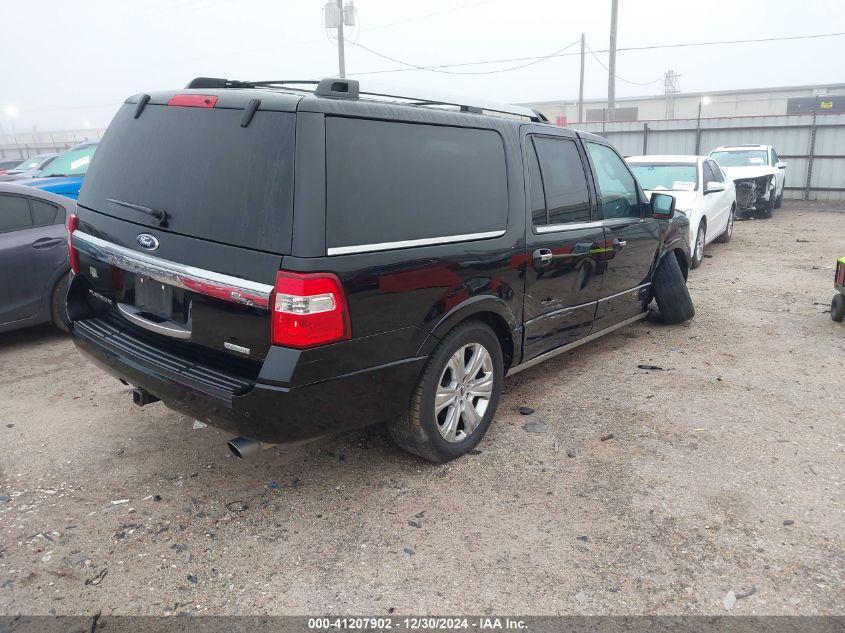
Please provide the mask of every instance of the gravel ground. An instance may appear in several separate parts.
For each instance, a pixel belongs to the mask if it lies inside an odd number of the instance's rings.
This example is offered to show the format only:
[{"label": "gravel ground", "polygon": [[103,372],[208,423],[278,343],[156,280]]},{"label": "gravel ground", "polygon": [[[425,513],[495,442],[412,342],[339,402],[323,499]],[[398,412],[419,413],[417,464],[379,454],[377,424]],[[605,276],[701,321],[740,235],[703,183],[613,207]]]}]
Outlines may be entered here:
[{"label": "gravel ground", "polygon": [[[276,447],[247,462],[232,459],[225,446],[226,435],[212,428],[193,430],[191,421],[157,404],[141,409],[132,405],[129,390],[84,361],[66,338],[47,327],[0,335],[0,613],[7,614],[352,614],[725,614],[784,614],[845,614],[842,481],[845,410],[845,327],[829,319],[834,259],[845,252],[845,213],[792,203],[768,220],[738,222],[732,243],[708,247],[705,263],[689,280],[698,315],[690,323],[670,328],[648,319],[507,380],[499,412],[478,453],[440,467],[394,450],[378,428],[293,447]],[[516,412],[520,405],[537,409],[530,417]],[[664,371],[638,369],[639,364],[659,365]],[[523,430],[532,421],[544,433]]]}]

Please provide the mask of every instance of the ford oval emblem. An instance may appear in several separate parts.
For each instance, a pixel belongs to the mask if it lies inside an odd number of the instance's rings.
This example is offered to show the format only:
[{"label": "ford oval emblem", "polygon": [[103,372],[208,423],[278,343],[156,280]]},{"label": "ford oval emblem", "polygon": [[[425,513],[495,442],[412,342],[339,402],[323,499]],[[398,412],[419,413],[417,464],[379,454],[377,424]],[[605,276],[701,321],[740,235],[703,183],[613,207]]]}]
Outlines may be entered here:
[{"label": "ford oval emblem", "polygon": [[136,239],[138,243],[143,249],[147,250],[152,251],[156,250],[159,246],[159,242],[157,238],[152,235],[145,233],[143,233],[138,235]]}]

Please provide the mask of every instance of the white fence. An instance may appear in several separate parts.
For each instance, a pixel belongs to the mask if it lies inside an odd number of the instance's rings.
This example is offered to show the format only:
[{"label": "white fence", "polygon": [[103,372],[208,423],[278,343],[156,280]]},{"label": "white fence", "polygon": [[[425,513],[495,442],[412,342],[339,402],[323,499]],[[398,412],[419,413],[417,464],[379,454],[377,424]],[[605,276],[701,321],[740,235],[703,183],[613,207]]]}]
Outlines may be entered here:
[{"label": "white fence", "polygon": [[766,116],[634,122],[602,122],[574,124],[577,129],[602,135],[612,142],[624,155],[657,154],[704,154],[721,145],[758,144],[772,144],[781,158],[787,161],[785,198],[811,200],[845,200],[845,114],[817,115],[802,115]]},{"label": "white fence", "polygon": [[62,152],[79,143],[90,140],[99,140],[105,130],[88,128],[76,130],[7,134],[0,136],[0,160],[20,158],[21,160],[40,154]]}]

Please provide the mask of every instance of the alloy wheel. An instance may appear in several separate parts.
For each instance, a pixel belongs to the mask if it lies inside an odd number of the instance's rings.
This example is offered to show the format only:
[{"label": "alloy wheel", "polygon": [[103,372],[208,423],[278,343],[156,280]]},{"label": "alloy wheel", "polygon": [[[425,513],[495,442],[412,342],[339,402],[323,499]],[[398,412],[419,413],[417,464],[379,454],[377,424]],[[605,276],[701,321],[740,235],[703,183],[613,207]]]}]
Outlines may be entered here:
[{"label": "alloy wheel", "polygon": [[461,442],[471,435],[480,424],[491,401],[494,383],[494,373],[492,357],[486,348],[478,343],[470,343],[459,348],[449,359],[440,376],[435,397],[434,409],[435,423],[442,437],[450,443]]},{"label": "alloy wheel", "polygon": [[702,261],[703,257],[705,236],[704,227],[700,226],[697,234],[695,248],[695,255],[696,261]]}]

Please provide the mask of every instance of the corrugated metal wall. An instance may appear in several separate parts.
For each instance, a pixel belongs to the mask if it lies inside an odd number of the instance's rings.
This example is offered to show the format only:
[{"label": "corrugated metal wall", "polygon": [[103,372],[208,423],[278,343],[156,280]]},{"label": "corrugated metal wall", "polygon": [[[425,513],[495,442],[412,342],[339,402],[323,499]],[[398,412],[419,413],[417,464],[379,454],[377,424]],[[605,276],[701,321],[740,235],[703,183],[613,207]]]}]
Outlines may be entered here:
[{"label": "corrugated metal wall", "polygon": [[762,116],[748,117],[695,119],[662,121],[585,123],[573,125],[578,129],[606,136],[625,155],[654,154],[704,154],[721,145],[753,144],[771,144],[787,163],[785,197],[796,199],[823,200],[845,200],[845,114],[832,115]]}]

